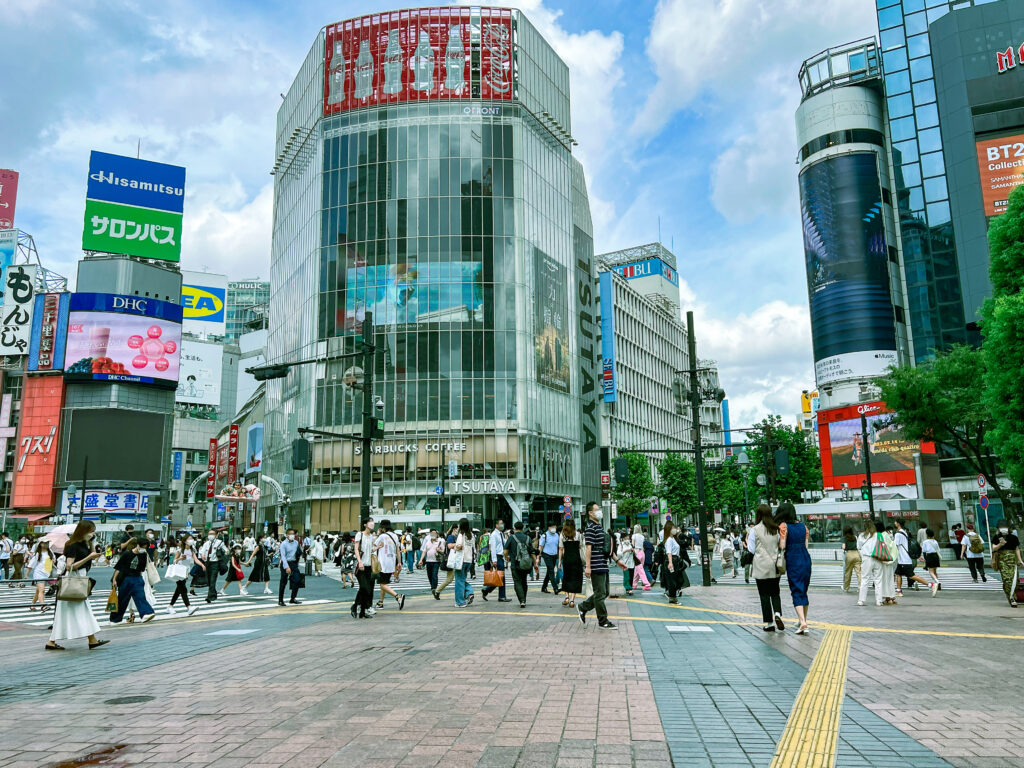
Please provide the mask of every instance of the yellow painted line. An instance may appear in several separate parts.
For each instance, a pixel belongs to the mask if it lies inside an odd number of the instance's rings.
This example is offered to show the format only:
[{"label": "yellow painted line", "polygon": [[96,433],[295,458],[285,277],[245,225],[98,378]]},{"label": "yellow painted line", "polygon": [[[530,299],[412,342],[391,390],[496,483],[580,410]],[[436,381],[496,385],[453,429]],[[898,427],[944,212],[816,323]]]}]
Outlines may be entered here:
[{"label": "yellow painted line", "polygon": [[[621,602],[667,608],[675,609],[685,611],[693,611],[705,613],[739,616],[761,620],[761,614],[749,613],[738,611],[705,608],[694,606],[689,606],[677,604],[670,604],[663,601],[640,600],[632,598],[616,598],[616,602]],[[792,621],[796,619],[786,619]]]},{"label": "yellow painted line", "polygon": [[781,739],[777,745],[770,768],[832,768],[835,764],[836,752],[852,632],[847,629],[830,629],[826,633],[797,697]]}]

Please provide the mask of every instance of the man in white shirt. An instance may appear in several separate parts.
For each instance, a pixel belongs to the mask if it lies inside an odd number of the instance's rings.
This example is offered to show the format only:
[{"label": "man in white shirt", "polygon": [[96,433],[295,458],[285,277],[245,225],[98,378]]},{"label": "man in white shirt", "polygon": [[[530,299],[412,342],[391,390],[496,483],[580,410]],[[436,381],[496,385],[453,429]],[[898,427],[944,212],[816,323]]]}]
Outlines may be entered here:
[{"label": "man in white shirt", "polygon": [[252,535],[251,531],[247,531],[246,535],[243,541],[243,546],[245,557],[248,560],[255,548],[256,543],[255,539]]},{"label": "man in white shirt", "polygon": [[13,544],[6,531],[0,534],[0,569],[2,569],[3,574],[2,578],[9,579],[10,558],[13,550]]},{"label": "man in white shirt", "polygon": [[984,566],[984,559],[985,553],[984,542],[976,531],[973,523],[967,523],[965,535],[961,541],[961,554],[968,564],[973,581],[977,584],[979,575],[982,581],[987,581]]},{"label": "man in white shirt", "polygon": [[206,542],[201,545],[198,554],[205,568],[208,591],[206,602],[210,603],[217,599],[217,580],[219,575],[220,559],[227,556],[227,549],[224,543],[214,532],[210,531]]},{"label": "man in white shirt", "polygon": [[[489,537],[489,559],[492,569],[496,569],[504,573],[505,569],[505,554],[507,546],[507,540],[504,531],[504,522],[499,519]],[[511,602],[511,599],[506,597],[506,589],[503,582],[498,589],[499,594],[498,602]],[[495,587],[484,587],[480,593],[485,602],[489,593],[493,591]]]},{"label": "man in white shirt", "polygon": [[897,596],[902,596],[902,578],[907,577],[908,588],[914,582],[931,587],[933,596],[937,590],[937,584],[931,584],[921,577],[914,574],[914,563],[909,553],[909,534],[900,520],[895,521],[896,532],[894,538],[897,547],[896,590]]}]

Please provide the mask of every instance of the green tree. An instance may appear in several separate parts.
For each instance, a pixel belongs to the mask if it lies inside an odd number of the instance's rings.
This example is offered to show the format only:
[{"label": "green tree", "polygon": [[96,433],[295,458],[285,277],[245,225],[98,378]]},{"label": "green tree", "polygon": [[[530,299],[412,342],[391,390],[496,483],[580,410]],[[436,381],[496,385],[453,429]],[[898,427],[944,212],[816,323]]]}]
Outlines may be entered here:
[{"label": "green tree", "polygon": [[[767,488],[770,494],[771,478],[775,476],[775,500],[800,501],[802,491],[821,489],[822,477],[818,451],[798,427],[784,424],[780,415],[771,415],[755,425],[755,431],[747,432],[747,442],[751,444],[746,450],[750,459],[749,469],[753,477],[764,473],[768,479]],[[774,454],[779,448],[788,451],[790,472],[786,475],[775,475]]]},{"label": "green tree", "polygon": [[993,418],[986,440],[998,455],[1000,464],[1015,488],[1024,488],[1024,387],[1021,383],[1021,372],[1024,368],[1024,188],[1018,188],[1010,194],[1007,210],[991,222],[988,234],[990,253],[989,273],[993,293],[982,308],[985,368],[983,402]]},{"label": "green tree", "polygon": [[729,516],[738,515],[742,518],[746,516],[744,497],[743,476],[735,456],[727,458],[720,466],[705,467],[705,495],[706,505],[709,511],[722,510],[724,514]]},{"label": "green tree", "polygon": [[697,515],[698,499],[696,485],[696,469],[694,463],[676,453],[668,453],[658,466],[660,482],[658,492],[661,497],[665,498],[674,520],[679,520],[683,517]]},{"label": "green tree", "polygon": [[655,494],[655,488],[648,459],[643,454],[635,453],[626,453],[621,456],[627,460],[629,468],[629,475],[627,481],[618,483],[613,491],[613,495],[617,502],[618,514],[623,515],[629,520],[634,520],[649,508],[650,498]]},{"label": "green tree", "polygon": [[996,482],[998,469],[991,441],[992,414],[987,404],[984,383],[986,379],[986,353],[968,346],[956,345],[949,352],[938,352],[932,360],[917,367],[903,366],[892,368],[886,376],[875,381],[881,388],[881,398],[893,410],[906,438],[915,441],[932,441],[949,446],[961,455],[976,472],[985,476],[988,484],[999,497],[1008,516],[1018,520],[1009,490],[1000,488]]}]

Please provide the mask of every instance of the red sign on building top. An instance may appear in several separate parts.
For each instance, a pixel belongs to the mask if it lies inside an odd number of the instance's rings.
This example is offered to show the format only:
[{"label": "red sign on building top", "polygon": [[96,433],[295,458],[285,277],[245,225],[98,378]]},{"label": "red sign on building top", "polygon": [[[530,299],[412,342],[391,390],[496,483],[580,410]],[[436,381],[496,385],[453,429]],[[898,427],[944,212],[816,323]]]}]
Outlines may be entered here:
[{"label": "red sign on building top", "polygon": [[54,501],[54,485],[59,453],[59,430],[64,392],[64,383],[62,377],[48,377],[26,376],[24,380],[22,405],[14,470],[14,485],[11,502],[13,507],[20,509],[52,509]]},{"label": "red sign on building top", "polygon": [[6,169],[0,169],[0,229],[13,229],[19,176],[17,171]]}]

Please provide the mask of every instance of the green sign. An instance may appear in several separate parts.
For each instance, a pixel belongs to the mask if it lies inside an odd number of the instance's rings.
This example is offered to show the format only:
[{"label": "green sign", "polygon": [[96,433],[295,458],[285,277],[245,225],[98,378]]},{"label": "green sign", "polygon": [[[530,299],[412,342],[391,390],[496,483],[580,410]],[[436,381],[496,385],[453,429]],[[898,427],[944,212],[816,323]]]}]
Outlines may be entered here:
[{"label": "green sign", "polygon": [[182,214],[88,199],[86,203],[82,246],[84,250],[123,254],[146,258],[176,262],[180,261],[181,245]]}]

